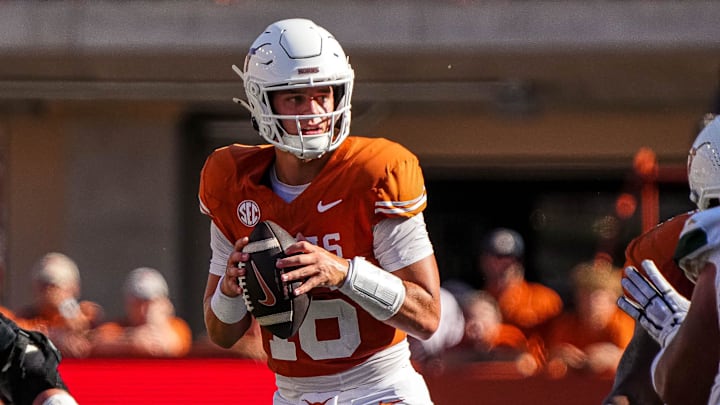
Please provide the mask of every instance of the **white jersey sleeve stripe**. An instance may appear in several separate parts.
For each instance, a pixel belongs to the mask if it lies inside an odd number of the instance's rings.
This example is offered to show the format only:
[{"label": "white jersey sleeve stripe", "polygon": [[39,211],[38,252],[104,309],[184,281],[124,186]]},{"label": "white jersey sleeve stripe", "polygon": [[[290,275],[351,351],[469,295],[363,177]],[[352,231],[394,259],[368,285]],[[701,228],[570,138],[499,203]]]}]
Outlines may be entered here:
[{"label": "white jersey sleeve stripe", "polygon": [[696,282],[699,273],[703,268],[709,255],[720,249],[720,206],[706,210],[697,212],[688,218],[682,231],[675,252],[674,258],[690,280]]},{"label": "white jersey sleeve stripe", "polygon": [[380,201],[375,203],[375,207],[392,207],[397,206],[416,205],[418,201],[426,199],[426,191],[424,187],[423,188],[421,195],[411,200],[403,201]]},{"label": "white jersey sleeve stripe", "polygon": [[[376,203],[375,213],[394,214],[401,214],[415,211],[419,207],[426,203],[427,197],[425,193],[418,198],[420,199],[413,200],[413,204],[408,206],[406,205],[400,205],[400,203],[392,202],[380,202]],[[385,206],[388,206],[387,203],[394,204],[391,208],[377,208],[384,205],[380,203],[386,203]]]},{"label": "white jersey sleeve stripe", "polygon": [[206,215],[211,216],[209,209],[207,208],[200,197],[198,197],[199,203],[200,212]]}]

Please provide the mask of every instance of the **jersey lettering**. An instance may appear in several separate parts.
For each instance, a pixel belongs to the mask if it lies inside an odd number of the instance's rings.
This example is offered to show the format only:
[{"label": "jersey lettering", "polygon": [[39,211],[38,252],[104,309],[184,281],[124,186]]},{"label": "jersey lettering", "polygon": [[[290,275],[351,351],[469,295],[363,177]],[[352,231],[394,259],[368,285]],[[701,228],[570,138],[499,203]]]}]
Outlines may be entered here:
[{"label": "jersey lettering", "polygon": [[[298,331],[298,338],[301,349],[315,360],[324,360],[350,357],[360,345],[359,323],[356,309],[351,305],[340,299],[313,301],[305,320]],[[270,346],[272,357],[279,360],[293,361],[297,359],[295,343],[274,336]],[[316,320],[323,320],[330,319],[338,321],[339,337],[335,339],[320,341],[316,330]]]},{"label": "jersey lettering", "polygon": [[270,341],[270,347],[271,357],[278,360],[293,361],[297,361],[297,356],[296,352],[295,343],[291,342],[286,339],[283,339],[273,335]]},{"label": "jersey lettering", "polygon": [[[311,305],[305,319],[298,332],[300,345],[303,351],[316,360],[323,360],[350,357],[360,344],[359,324],[356,309],[342,300],[334,299],[332,300],[314,301]],[[297,359],[295,343],[273,336],[270,346],[272,357],[279,360],[293,361]],[[320,342],[317,337],[316,324],[317,319],[333,319],[337,321],[340,337],[337,339]],[[342,249],[339,243],[340,239],[340,233],[331,233],[322,237],[323,248],[334,253],[342,258]],[[319,239],[317,236],[305,237],[307,241],[316,245]]]},{"label": "jersey lettering", "polygon": [[340,244],[340,234],[336,232],[328,234],[322,237],[322,245],[319,245],[319,237],[315,236],[305,236],[306,240],[314,245],[323,247],[326,250],[340,257],[344,257],[342,253],[343,252],[342,248]]},{"label": "jersey lettering", "polygon": [[339,243],[340,239],[340,233],[332,233],[324,236],[323,239],[323,248],[328,251],[335,254],[339,257],[344,257],[342,252],[342,248]]}]

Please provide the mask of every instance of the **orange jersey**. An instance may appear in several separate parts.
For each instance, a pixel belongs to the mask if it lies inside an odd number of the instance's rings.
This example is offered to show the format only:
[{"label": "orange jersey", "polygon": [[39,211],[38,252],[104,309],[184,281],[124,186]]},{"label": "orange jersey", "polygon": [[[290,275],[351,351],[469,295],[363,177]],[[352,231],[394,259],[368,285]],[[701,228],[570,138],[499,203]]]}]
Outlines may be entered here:
[{"label": "orange jersey", "polygon": [[673,259],[678,239],[686,221],[695,211],[691,211],[671,218],[658,225],[632,240],[626,249],[625,253],[626,259],[625,266],[635,266],[639,271],[644,272],[641,263],[643,259],[652,259],[660,271],[672,286],[681,294],[687,298],[691,297],[694,285],[686,276]]},{"label": "orange jersey", "polygon": [[[22,321],[23,325],[33,330],[37,330],[47,334],[50,329],[58,329],[71,328],[72,321],[65,318],[57,309],[53,309],[42,311],[32,307],[28,307],[16,314]],[[87,327],[92,328],[98,325],[103,314],[102,309],[97,303],[90,301],[81,301],[78,303],[81,316],[87,321]]]},{"label": "orange jersey", "polygon": [[446,349],[442,354],[449,365],[456,365],[479,361],[511,361],[516,359],[521,353],[531,353],[531,348],[527,338],[520,329],[513,325],[502,323],[498,325],[497,335],[493,336],[486,336],[484,341],[474,341],[474,338],[466,335],[458,345]]},{"label": "orange jersey", "polygon": [[[288,204],[272,191],[268,177],[268,173],[274,161],[274,148],[268,145],[254,146],[233,145],[216,150],[207,160],[201,175],[199,194],[202,211],[208,215],[231,243],[249,234],[260,220],[272,220],[294,235],[300,233],[310,241],[341,257],[348,258],[361,256],[377,265],[373,252],[373,226],[384,218],[411,217],[423,211],[427,205],[424,180],[417,158],[401,145],[384,139],[349,137],[332,155],[320,173],[296,199]],[[262,333],[264,348],[268,355],[268,366],[277,374],[292,377],[318,376],[338,373],[361,363],[374,354],[405,339],[405,333],[377,320],[341,292],[317,288],[312,293],[313,299],[307,316],[299,332],[287,340],[275,337],[263,328]]]},{"label": "orange jersey", "polygon": [[592,330],[585,326],[575,313],[567,312],[562,315],[551,323],[545,341],[547,347],[552,348],[564,343],[568,343],[582,349],[596,343],[609,342],[620,348],[625,348],[631,340],[634,330],[635,321],[621,310],[617,309],[606,326],[602,329]]},{"label": "orange jersey", "polygon": [[517,326],[528,336],[535,332],[535,328],[539,327],[561,313],[563,308],[563,304],[562,299],[556,291],[541,284],[524,281],[506,289],[498,298],[498,302],[503,318],[503,322]]},{"label": "orange jersey", "polygon": [[520,329],[513,325],[502,323],[500,327],[499,333],[491,343],[492,348],[508,348],[515,349],[519,351],[528,351],[528,342],[526,337]]},{"label": "orange jersey", "polygon": [[[120,353],[113,353],[107,355],[111,356],[133,356],[138,355],[132,350],[133,343],[129,342],[124,333],[130,328],[126,321],[112,321],[101,324],[93,330],[93,340],[101,344],[110,344],[118,342],[122,342],[127,345],[127,351]],[[171,317],[168,321],[172,332],[178,344],[173,346],[172,349],[162,355],[169,357],[179,357],[188,354],[192,345],[192,333],[190,328],[186,321],[178,317]],[[97,352],[91,354],[97,356]],[[168,336],[167,340],[172,339]]]}]

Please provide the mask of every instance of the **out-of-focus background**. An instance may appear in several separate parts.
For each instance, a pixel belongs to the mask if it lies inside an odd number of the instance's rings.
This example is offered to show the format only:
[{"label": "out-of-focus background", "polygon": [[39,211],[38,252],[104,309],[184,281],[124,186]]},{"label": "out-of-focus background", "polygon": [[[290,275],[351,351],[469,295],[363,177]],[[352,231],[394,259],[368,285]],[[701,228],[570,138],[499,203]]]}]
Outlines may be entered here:
[{"label": "out-of-focus background", "polygon": [[[398,140],[420,157],[429,194],[426,218],[444,279],[457,278],[473,281],[477,240],[489,230],[502,225],[520,231],[525,238],[527,278],[550,286],[566,298],[572,294],[568,274],[574,265],[603,251],[619,266],[626,243],[644,229],[691,207],[685,177],[686,154],[703,113],[716,110],[720,72],[720,3],[712,1],[472,1],[452,0],[374,1],[186,1],[2,1],[0,5],[0,247],[2,269],[0,303],[16,309],[32,301],[30,268],[45,252],[60,251],[76,260],[82,277],[82,297],[102,304],[109,318],[123,313],[121,286],[127,271],[145,265],[164,273],[177,314],[187,320],[194,334],[202,334],[202,295],[207,274],[209,222],[197,209],[198,174],[206,156],[216,147],[235,142],[259,143],[246,112],[231,99],[244,96],[242,83],[230,66],[242,63],[250,43],[269,23],[282,18],[307,17],[331,31],[343,46],[356,73],[352,134]],[[660,165],[657,176],[643,176],[634,161]]]}]

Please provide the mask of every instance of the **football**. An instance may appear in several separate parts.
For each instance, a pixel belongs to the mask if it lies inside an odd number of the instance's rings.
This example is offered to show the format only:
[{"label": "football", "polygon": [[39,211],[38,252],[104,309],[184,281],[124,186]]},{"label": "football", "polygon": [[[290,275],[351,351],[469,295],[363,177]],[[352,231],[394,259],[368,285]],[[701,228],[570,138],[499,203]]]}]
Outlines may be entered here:
[{"label": "football", "polygon": [[240,278],[240,284],[243,289],[243,296],[249,310],[261,326],[269,331],[274,335],[284,339],[292,336],[297,332],[306,316],[310,303],[311,298],[306,293],[296,297],[293,290],[300,285],[301,281],[286,283],[281,280],[281,276],[287,269],[278,269],[275,265],[277,259],[285,257],[285,248],[297,241],[281,226],[268,220],[261,222],[254,228],[249,237],[249,243],[243,249],[250,257],[246,264],[246,276]]}]

